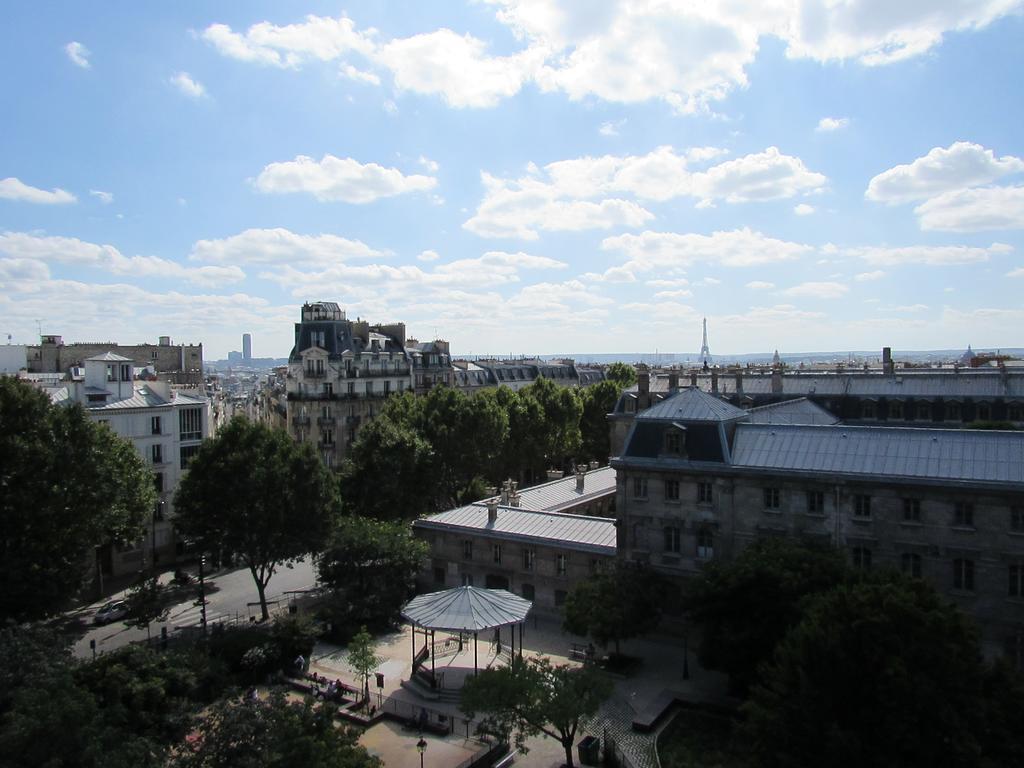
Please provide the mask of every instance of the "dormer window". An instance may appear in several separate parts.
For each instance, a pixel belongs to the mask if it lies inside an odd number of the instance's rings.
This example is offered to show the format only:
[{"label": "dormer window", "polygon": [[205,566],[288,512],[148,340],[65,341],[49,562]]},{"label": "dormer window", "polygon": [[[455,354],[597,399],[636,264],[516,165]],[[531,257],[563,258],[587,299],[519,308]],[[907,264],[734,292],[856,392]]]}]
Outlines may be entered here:
[{"label": "dormer window", "polygon": [[665,453],[676,455],[681,455],[685,453],[685,427],[674,423],[665,433],[664,446]]}]

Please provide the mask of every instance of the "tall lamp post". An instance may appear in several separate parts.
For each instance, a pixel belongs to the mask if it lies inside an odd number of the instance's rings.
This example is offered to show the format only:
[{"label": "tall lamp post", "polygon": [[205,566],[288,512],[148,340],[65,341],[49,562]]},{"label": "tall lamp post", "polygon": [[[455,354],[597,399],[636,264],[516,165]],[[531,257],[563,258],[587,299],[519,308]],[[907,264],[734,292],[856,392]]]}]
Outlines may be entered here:
[{"label": "tall lamp post", "polygon": [[416,746],[420,756],[420,768],[423,768],[424,764],[424,757],[427,746],[427,742],[423,738],[421,734]]}]

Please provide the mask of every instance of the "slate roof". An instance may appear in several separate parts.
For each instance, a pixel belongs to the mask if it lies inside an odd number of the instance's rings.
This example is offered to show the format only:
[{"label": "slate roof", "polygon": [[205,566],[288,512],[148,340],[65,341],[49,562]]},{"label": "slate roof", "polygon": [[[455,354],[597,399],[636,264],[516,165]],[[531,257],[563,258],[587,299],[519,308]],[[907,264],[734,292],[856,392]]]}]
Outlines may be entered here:
[{"label": "slate roof", "polygon": [[690,422],[695,421],[729,421],[745,417],[747,412],[701,390],[687,387],[637,415],[637,420],[666,420]]},{"label": "slate roof", "polygon": [[753,408],[748,411],[749,417],[748,423],[773,424],[820,424],[829,425],[838,423],[839,419],[833,414],[806,398],[795,399]]},{"label": "slate roof", "polygon": [[133,362],[130,358],[124,357],[109,351],[99,355],[85,359],[88,361],[119,362]]},{"label": "slate roof", "polygon": [[577,483],[575,475],[519,490],[520,503],[518,508],[541,511],[558,511],[566,507],[573,506],[585,500],[614,494],[616,486],[615,470],[610,467],[604,467],[584,473],[584,487],[582,492],[576,491]]},{"label": "slate roof", "polygon": [[451,631],[479,631],[523,622],[533,603],[505,590],[479,588],[470,586],[463,586],[447,590],[420,595],[409,601],[401,610],[402,617],[421,627]]},{"label": "slate roof", "polygon": [[475,503],[436,514],[414,521],[413,528],[444,531],[463,530],[477,534],[486,533],[500,539],[550,545],[554,543],[562,548],[614,556],[616,541],[615,519],[531,510],[500,505],[495,522],[489,522],[487,504]]},{"label": "slate roof", "polygon": [[972,482],[1024,484],[1024,432],[871,427],[740,424],[737,428],[732,453],[732,465],[736,467],[827,473],[838,475]]}]

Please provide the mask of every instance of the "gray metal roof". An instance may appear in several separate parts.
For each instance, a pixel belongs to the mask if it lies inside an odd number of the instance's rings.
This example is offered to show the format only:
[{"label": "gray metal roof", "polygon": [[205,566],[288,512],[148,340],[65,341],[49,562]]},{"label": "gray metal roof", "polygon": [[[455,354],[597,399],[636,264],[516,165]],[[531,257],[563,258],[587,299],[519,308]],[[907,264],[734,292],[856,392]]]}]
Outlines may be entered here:
[{"label": "gray metal roof", "polygon": [[829,425],[838,423],[839,419],[833,414],[804,397],[795,399],[753,408],[748,411],[749,417],[748,423],[773,424],[822,424]]},{"label": "gray metal roof", "polygon": [[98,355],[85,359],[88,361],[121,362],[133,362],[130,358],[124,357],[109,351],[99,355]]},{"label": "gray metal roof", "polygon": [[637,419],[652,420],[695,421],[727,421],[747,416],[745,411],[699,389],[685,388],[661,402],[649,408],[638,415]]},{"label": "gray metal roof", "polygon": [[451,631],[479,631],[523,622],[532,606],[532,602],[504,590],[479,588],[470,586],[461,587],[420,595],[408,602],[401,610],[402,617],[421,627]]},{"label": "gray metal roof", "polygon": [[732,466],[776,470],[822,472],[840,475],[855,475],[971,482],[1024,484],[1024,432],[865,427],[741,424],[737,427],[732,454]]},{"label": "gray metal roof", "polygon": [[572,475],[525,489],[519,490],[520,508],[541,511],[557,511],[574,506],[584,501],[615,493],[616,485],[616,473],[610,466],[585,472],[583,492],[578,492],[576,476]]},{"label": "gray metal roof", "polygon": [[597,554],[614,555],[616,543],[615,519],[609,518],[538,511],[500,505],[495,522],[489,521],[487,504],[477,503],[438,513],[413,522],[414,529],[453,531],[461,530],[478,535],[483,534],[498,539],[540,544]]}]

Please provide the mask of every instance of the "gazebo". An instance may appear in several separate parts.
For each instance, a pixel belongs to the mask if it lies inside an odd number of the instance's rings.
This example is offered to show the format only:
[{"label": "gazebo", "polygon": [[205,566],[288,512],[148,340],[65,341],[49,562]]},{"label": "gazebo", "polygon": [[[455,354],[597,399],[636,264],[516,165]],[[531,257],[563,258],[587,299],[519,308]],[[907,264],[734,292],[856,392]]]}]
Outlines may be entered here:
[{"label": "gazebo", "polygon": [[[401,615],[412,624],[412,675],[415,676],[420,666],[429,658],[431,663],[430,678],[432,687],[436,687],[435,661],[436,653],[434,638],[436,630],[459,634],[459,650],[462,651],[462,633],[472,633],[474,642],[473,665],[474,676],[478,670],[478,636],[481,631],[493,629],[500,644],[500,630],[507,626],[511,628],[510,653],[515,656],[515,627],[519,626],[519,655],[522,656],[523,623],[533,603],[506,590],[463,586],[457,588],[420,595],[409,601],[401,610]],[[417,629],[423,631],[424,644],[420,651],[416,650]]]}]

